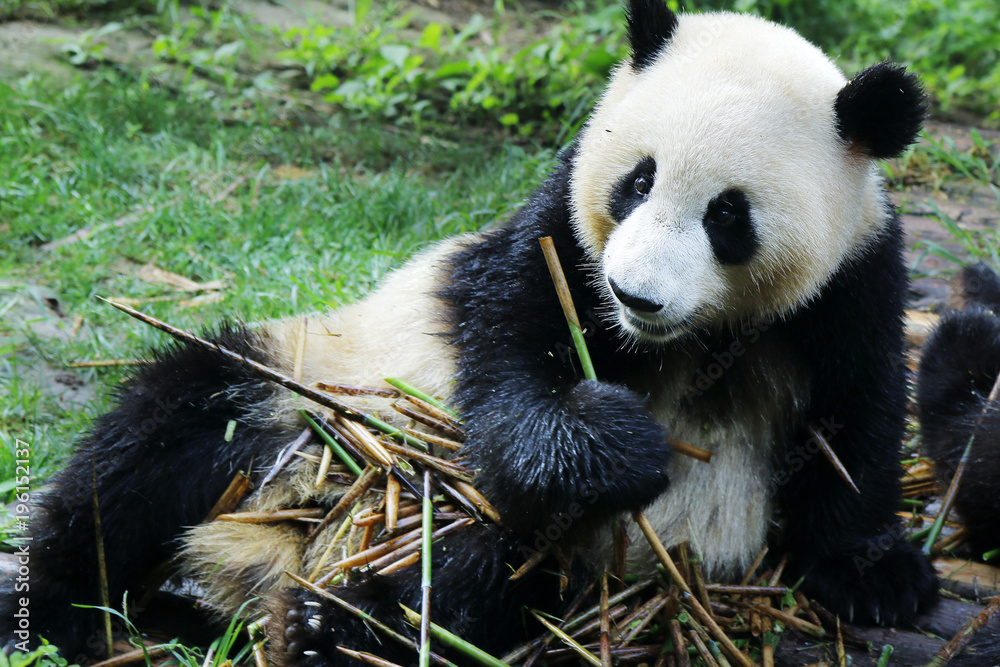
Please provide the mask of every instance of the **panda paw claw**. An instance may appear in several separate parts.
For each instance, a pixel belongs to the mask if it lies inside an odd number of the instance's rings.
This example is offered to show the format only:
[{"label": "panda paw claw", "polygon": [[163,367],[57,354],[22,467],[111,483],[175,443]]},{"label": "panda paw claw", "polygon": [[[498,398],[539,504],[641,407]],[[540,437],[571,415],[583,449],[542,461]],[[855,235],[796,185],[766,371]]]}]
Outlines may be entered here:
[{"label": "panda paw claw", "polygon": [[325,606],[315,594],[304,590],[300,590],[284,594],[279,607],[272,612],[272,619],[282,619],[283,623],[272,629],[273,664],[283,667],[327,667],[343,662],[341,654],[336,651],[336,632],[329,621],[330,615],[325,613]]},{"label": "panda paw claw", "polygon": [[840,614],[846,621],[865,625],[895,626],[911,624],[919,614],[932,606],[936,598],[938,585],[933,569],[925,557],[910,545],[898,542],[871,558],[859,554],[825,558],[815,562],[805,578],[804,590],[835,614]]}]

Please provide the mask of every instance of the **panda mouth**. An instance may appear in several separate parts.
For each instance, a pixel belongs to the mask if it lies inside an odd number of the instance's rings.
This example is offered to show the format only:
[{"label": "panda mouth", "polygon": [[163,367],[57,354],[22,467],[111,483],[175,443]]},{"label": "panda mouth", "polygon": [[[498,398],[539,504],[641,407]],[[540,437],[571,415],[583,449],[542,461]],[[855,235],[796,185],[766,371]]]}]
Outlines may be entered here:
[{"label": "panda mouth", "polygon": [[668,342],[680,337],[689,332],[694,316],[688,316],[676,322],[650,321],[639,316],[626,307],[621,307],[620,312],[620,319],[627,330],[638,338],[653,342]]}]

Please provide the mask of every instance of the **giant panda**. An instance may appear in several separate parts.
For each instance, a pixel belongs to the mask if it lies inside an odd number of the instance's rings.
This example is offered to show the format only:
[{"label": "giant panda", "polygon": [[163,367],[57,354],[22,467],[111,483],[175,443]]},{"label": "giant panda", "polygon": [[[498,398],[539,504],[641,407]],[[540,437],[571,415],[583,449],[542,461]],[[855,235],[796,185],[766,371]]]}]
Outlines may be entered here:
[{"label": "giant panda", "polygon": [[[560,517],[573,516],[562,536],[561,548],[597,569],[609,558],[611,523],[642,507],[666,546],[694,542],[708,577],[725,579],[743,572],[768,540],[788,557],[787,576],[846,621],[905,625],[934,601],[937,580],[925,558],[902,540],[895,513],[900,496],[898,455],[905,418],[902,311],[907,286],[899,222],[883,190],[878,161],[898,154],[914,141],[926,110],[917,78],[888,62],[870,66],[848,81],[827,57],[793,31],[755,17],[726,13],[674,15],[660,0],[630,0],[626,11],[631,54],[618,66],[584,129],[538,189],[506,225],[443,242],[410,260],[364,300],[334,312],[254,326],[226,325],[212,336],[217,344],[291,375],[301,326],[307,327],[302,380],[372,385],[394,375],[447,400],[462,413],[467,436],[462,455],[503,522],[476,526],[434,545],[433,619],[489,651],[501,652],[524,636],[523,607],[559,612],[565,591],[546,567],[510,581],[539,534]],[[252,469],[256,483],[302,427],[298,398],[210,350],[180,345],[155,354],[119,391],[117,407],[96,421],[38,509],[32,528],[31,641],[43,635],[73,656],[93,645],[99,615],[70,605],[99,602],[92,484],[99,498],[110,598],[136,597],[146,572],[180,550],[227,607],[263,594],[276,665],[325,665],[345,660],[336,645],[367,649],[399,663],[412,658],[312,593],[288,587],[280,568],[296,568],[290,535],[196,529],[237,471]],[[355,580],[337,594],[402,630],[397,602],[418,608],[419,578],[413,567],[392,575]],[[599,380],[584,379],[573,358],[562,353],[570,338],[537,240],[552,236],[581,315]],[[627,561],[632,572],[650,571],[655,557],[633,527]],[[851,490],[815,446],[817,430],[830,444],[858,487]],[[710,465],[671,454],[668,436],[712,451]],[[3,600],[4,639],[24,640],[9,623],[18,596],[8,588]],[[238,572],[256,567],[276,575],[251,591]],[[246,502],[266,505],[266,494],[294,494],[287,484],[271,483]]]}]

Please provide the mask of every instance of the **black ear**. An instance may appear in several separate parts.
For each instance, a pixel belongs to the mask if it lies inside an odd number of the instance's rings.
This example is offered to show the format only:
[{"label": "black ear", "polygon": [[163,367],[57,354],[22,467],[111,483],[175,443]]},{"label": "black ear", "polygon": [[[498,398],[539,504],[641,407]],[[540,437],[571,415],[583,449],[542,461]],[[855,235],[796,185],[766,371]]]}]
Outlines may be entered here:
[{"label": "black ear", "polygon": [[631,47],[631,68],[637,72],[650,65],[669,40],[677,24],[677,17],[666,5],[664,0],[629,0],[626,12],[628,35]]},{"label": "black ear", "polygon": [[901,67],[884,62],[865,68],[839,91],[834,105],[839,136],[875,159],[883,159],[897,156],[916,140],[927,111],[926,98],[917,77]]}]

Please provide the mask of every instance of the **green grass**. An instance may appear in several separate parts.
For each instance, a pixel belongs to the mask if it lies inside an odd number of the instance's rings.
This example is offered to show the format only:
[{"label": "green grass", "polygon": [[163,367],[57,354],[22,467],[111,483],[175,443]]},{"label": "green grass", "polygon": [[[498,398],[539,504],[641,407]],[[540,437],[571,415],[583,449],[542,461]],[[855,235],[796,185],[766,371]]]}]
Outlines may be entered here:
[{"label": "green grass", "polygon": [[[529,193],[552,163],[553,151],[536,151],[480,140],[467,144],[335,119],[312,127],[294,121],[272,126],[267,108],[252,122],[235,126],[218,120],[210,109],[107,72],[63,85],[30,82],[0,85],[0,228],[5,250],[0,256],[0,277],[13,285],[0,294],[0,305],[25,290],[17,285],[42,285],[58,295],[63,313],[83,316],[82,333],[70,340],[43,339],[5,320],[0,327],[0,436],[9,447],[17,437],[31,442],[37,454],[52,451],[54,464],[71,443],[88,415],[55,404],[41,389],[26,383],[18,369],[43,358],[57,369],[72,361],[137,357],[163,340],[160,334],[95,301],[96,296],[140,298],[140,308],[180,326],[195,329],[226,316],[255,320],[338,305],[368,291],[385,272],[436,239],[477,228],[504,216]],[[148,263],[199,282],[224,280],[223,301],[199,306],[181,306],[178,302],[194,295],[137,278],[127,267]],[[87,239],[48,251],[42,247],[87,226],[95,230]],[[117,381],[120,370],[70,369],[83,380]],[[119,229],[109,224],[142,208],[152,209]],[[86,413],[102,410],[103,400]]]}]

